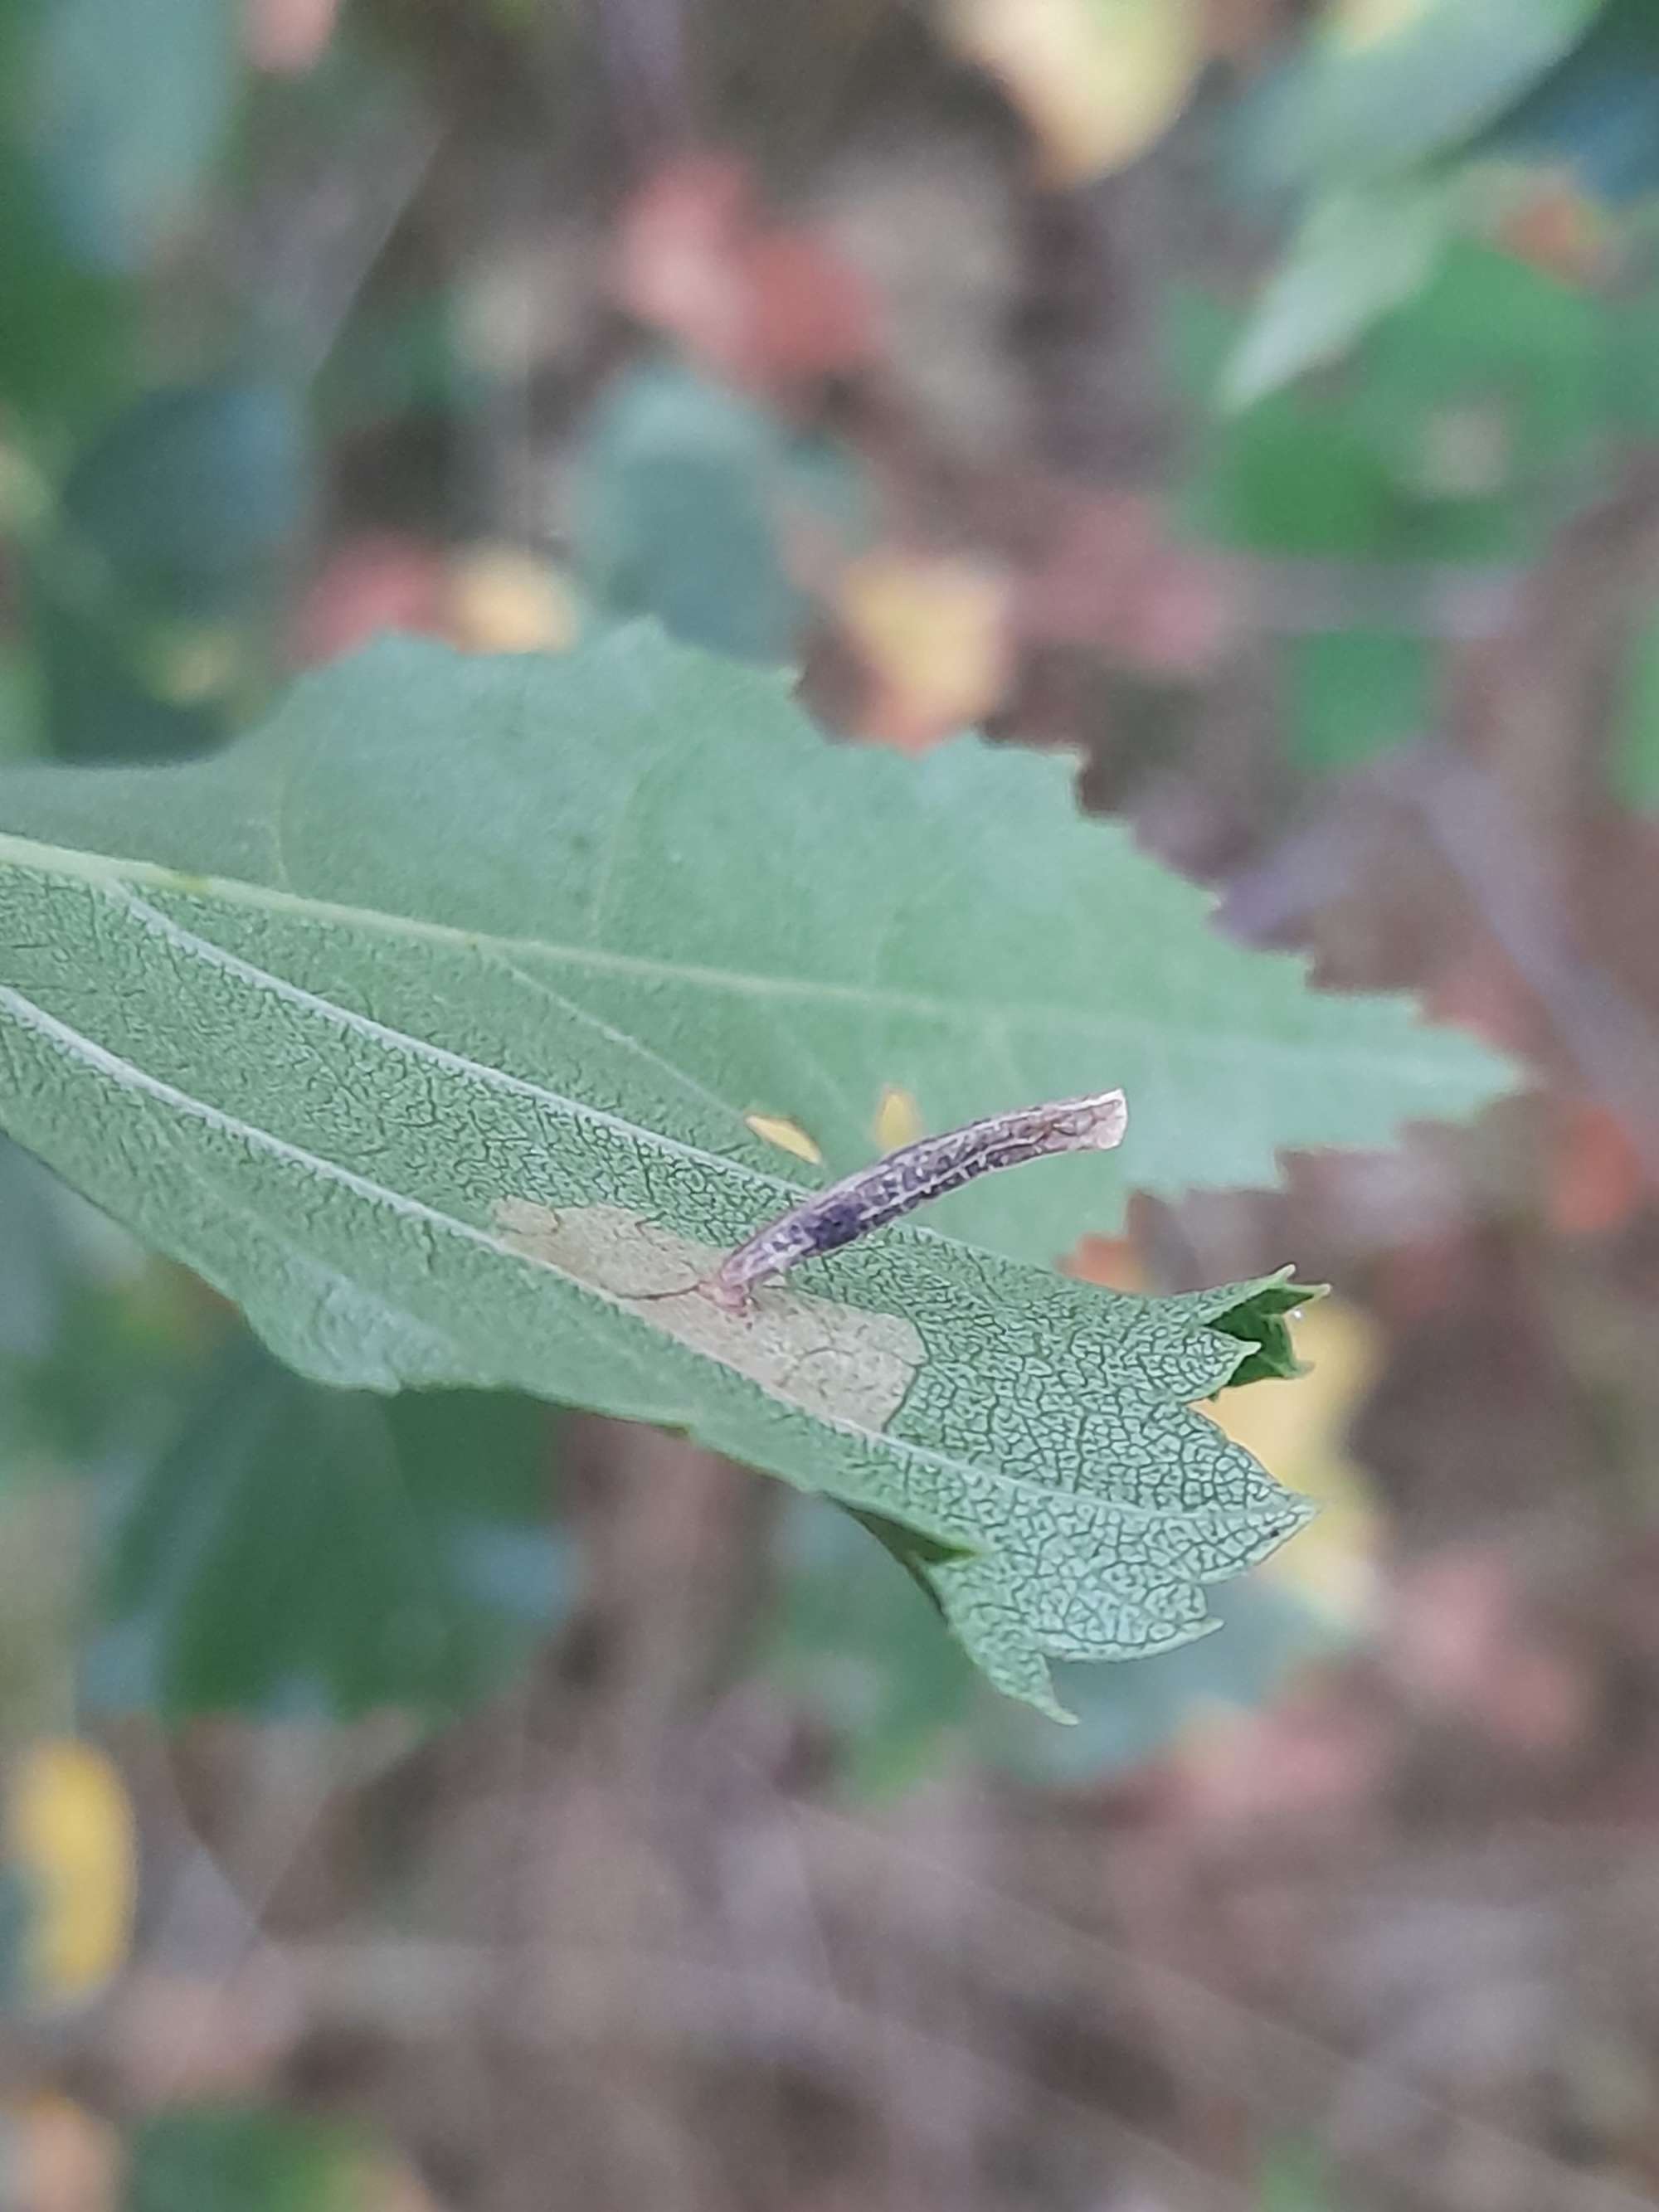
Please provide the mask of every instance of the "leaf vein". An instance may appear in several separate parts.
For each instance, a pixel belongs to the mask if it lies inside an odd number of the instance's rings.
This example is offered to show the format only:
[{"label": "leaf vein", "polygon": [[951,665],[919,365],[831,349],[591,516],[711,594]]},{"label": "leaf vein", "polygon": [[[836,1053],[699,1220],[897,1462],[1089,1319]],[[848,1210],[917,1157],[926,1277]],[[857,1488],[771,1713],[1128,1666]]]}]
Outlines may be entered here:
[{"label": "leaf vein", "polygon": [[[176,871],[153,862],[59,847],[0,832],[0,861],[68,879],[178,890],[262,910],[296,912],[314,921],[375,930],[396,937],[510,951],[517,957],[766,1000],[799,1000],[914,1015],[978,1036],[988,1019],[1002,1018],[1015,1030],[1043,1025],[1110,1039],[1133,1034],[1165,1043],[1179,1016],[1166,1006],[1154,1018],[1117,1006],[1099,1014],[1032,998],[1017,1001],[939,994],[806,977],[775,976],[495,932],[484,932],[210,874],[185,881]],[[1432,1054],[1418,1058],[1395,1043],[1383,1047],[1328,1036],[1289,1041],[1252,1034],[1234,1036],[1207,1022],[1190,1025],[1196,1050],[1215,1058],[1276,1059],[1294,1066],[1313,1061],[1326,1076],[1334,1059],[1358,1070],[1373,1067],[1397,1079],[1416,1074],[1430,1084],[1443,1081],[1443,1063]]]}]

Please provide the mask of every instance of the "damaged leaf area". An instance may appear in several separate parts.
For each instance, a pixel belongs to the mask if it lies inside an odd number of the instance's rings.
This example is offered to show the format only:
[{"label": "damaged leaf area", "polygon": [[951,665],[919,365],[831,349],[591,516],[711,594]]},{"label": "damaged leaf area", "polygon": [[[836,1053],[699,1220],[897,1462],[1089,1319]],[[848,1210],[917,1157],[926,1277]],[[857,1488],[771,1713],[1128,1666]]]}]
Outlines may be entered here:
[{"label": "damaged leaf area", "polygon": [[746,1376],[769,1395],[818,1418],[879,1432],[897,1410],[926,1349],[909,1322],[782,1289],[762,1291],[746,1313],[732,1313],[704,1295],[701,1287],[724,1255],[719,1249],[699,1245],[617,1207],[585,1206],[555,1212],[530,1201],[508,1200],[497,1207],[497,1222],[509,1249],[558,1270],[659,1328],[675,1341]]},{"label": "damaged leaf area", "polygon": [[[480,663],[403,641],[311,678],[268,729],[211,761],[133,771],[31,769],[0,772],[0,1123],[100,1204],[238,1302],[273,1351],[311,1378],[348,1388],[503,1387],[671,1427],[898,1530],[946,1617],[998,1686],[1053,1711],[1050,1659],[1133,1656],[1202,1633],[1206,1587],[1250,1565],[1298,1527],[1308,1510],[1194,1407],[1239,1374],[1286,1372],[1291,1285],[1279,1279],[1172,1299],[1115,1294],[904,1222],[801,1266],[732,1316],[696,1288],[720,1257],[818,1179],[868,1158],[871,1100],[901,1070],[933,1123],[1122,1078],[1138,1033],[1109,1003],[1113,955],[1093,903],[1127,855],[1113,835],[1077,819],[1052,764],[953,746],[921,764],[824,745],[774,682],[633,631],[569,657]],[[1478,1095],[1494,1064],[1382,1008],[1309,999],[1292,963],[1268,962],[1272,1065],[1310,1066],[1324,1024],[1382,1088],[1390,1047],[1404,1054],[1401,1099]],[[1242,991],[1259,963],[1204,936],[1188,890],[1136,860],[1115,890],[1119,927],[1168,988],[1163,1060],[1179,1059],[1182,1007],[1212,957]],[[1101,1157],[1036,1161],[1005,1177],[1040,1249],[1072,1243]],[[1247,1095],[1249,1007],[1234,1006],[1228,1116],[1209,1142],[1230,1163]],[[815,1172],[755,1129],[757,1099],[822,1136],[827,1167]]]}]

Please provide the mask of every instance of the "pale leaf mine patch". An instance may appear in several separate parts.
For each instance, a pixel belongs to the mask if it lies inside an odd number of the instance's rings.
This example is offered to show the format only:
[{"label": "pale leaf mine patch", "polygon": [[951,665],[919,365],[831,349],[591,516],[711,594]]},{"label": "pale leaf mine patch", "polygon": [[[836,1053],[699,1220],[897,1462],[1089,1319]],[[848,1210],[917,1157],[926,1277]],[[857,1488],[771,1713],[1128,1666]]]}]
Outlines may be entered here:
[{"label": "pale leaf mine patch", "polygon": [[921,1338],[903,1317],[861,1310],[778,1286],[760,1287],[747,1314],[728,1314],[696,1287],[725,1257],[723,1249],[696,1243],[626,1209],[602,1205],[554,1209],[514,1197],[495,1206],[495,1224],[509,1248],[586,1285],[702,1355],[742,1374],[770,1395],[816,1417],[878,1432],[894,1416],[924,1355]]}]

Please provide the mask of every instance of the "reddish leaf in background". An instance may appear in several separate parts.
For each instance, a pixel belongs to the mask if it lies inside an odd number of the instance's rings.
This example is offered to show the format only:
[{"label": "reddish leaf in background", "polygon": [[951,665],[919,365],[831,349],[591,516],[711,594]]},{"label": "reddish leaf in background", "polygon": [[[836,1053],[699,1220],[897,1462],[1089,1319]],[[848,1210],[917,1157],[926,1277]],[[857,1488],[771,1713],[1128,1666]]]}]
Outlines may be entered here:
[{"label": "reddish leaf in background", "polygon": [[291,639],[293,660],[301,666],[325,662],[355,650],[380,632],[390,629],[442,635],[447,625],[448,568],[441,550],[416,538],[387,532],[348,540],[322,562],[295,614]]},{"label": "reddish leaf in background", "polygon": [[1014,618],[1022,637],[1033,643],[1096,644],[1126,665],[1159,674],[1194,675],[1212,666],[1238,628],[1240,619],[1230,568],[1210,556],[1176,544],[1166,532],[1158,503],[1134,494],[1064,494],[1047,545],[1020,580]]},{"label": "reddish leaf in background", "polygon": [[753,222],[751,187],[745,167],[734,156],[708,155],[677,161],[640,188],[619,219],[612,282],[619,303],[641,320],[677,338],[695,358],[723,372],[740,357],[746,319],[742,283],[735,264],[734,246]]},{"label": "reddish leaf in background", "polygon": [[[1339,1832],[1370,1820],[1397,1765],[1401,1737],[1397,1718],[1364,1680],[1331,1669],[1286,1687],[1269,1707],[1258,1711],[1200,1707],[1168,1755],[1171,1789],[1164,1847],[1187,1845],[1206,1856],[1218,1850],[1236,1850],[1248,1839],[1292,1835],[1304,1845],[1312,1831]],[[1267,1937],[1267,1948],[1284,1951],[1276,1930]]]},{"label": "reddish leaf in background", "polygon": [[339,11],[340,0],[248,0],[245,34],[247,59],[254,69],[283,75],[299,75],[318,63],[331,41]]},{"label": "reddish leaf in background", "polygon": [[1477,1302],[1480,1294],[1480,1256],[1461,1226],[1453,1222],[1441,1234],[1419,1237],[1379,1255],[1376,1285],[1377,1310],[1397,1333],[1427,1316],[1448,1313]]},{"label": "reddish leaf in background", "polygon": [[611,278],[617,300],[635,317],[677,340],[693,361],[732,382],[781,398],[812,381],[870,368],[877,356],[874,306],[863,280],[823,238],[806,228],[770,222],[762,214],[749,168],[735,155],[703,154],[675,161],[641,188],[622,216]]},{"label": "reddish leaf in background", "polygon": [[1261,59],[1273,41],[1292,27],[1297,9],[1289,0],[1204,0],[1206,44],[1212,58],[1237,64]]},{"label": "reddish leaf in background", "polygon": [[349,539],[327,557],[298,609],[290,638],[295,665],[316,665],[356,649],[388,629],[441,637],[465,651],[482,653],[557,652],[572,644],[580,629],[580,609],[565,576],[549,561],[508,543],[483,542],[444,550],[412,537],[382,532]]},{"label": "reddish leaf in background", "polygon": [[1540,1049],[1543,1029],[1535,1000],[1502,954],[1488,944],[1479,941],[1447,965],[1424,989],[1425,1011],[1431,1021],[1464,1025],[1506,1052],[1524,1056]]},{"label": "reddish leaf in background", "polygon": [[1488,1739],[1531,1759],[1550,1762],[1569,1755],[1593,1735],[1597,1684],[1583,1638],[1568,1634],[1520,1583],[1515,1562],[1497,1547],[1478,1544],[1447,1548],[1402,1571],[1395,1593],[1385,1660],[1395,1682],[1418,1708],[1474,1722]]},{"label": "reddish leaf in background", "polygon": [[1560,1109],[1559,1141],[1547,1192],[1547,1216],[1553,1228],[1565,1236],[1594,1236],[1620,1227],[1643,1201],[1646,1183],[1640,1158],[1620,1119],[1595,1100],[1565,1102]]},{"label": "reddish leaf in background", "polygon": [[1591,285],[1606,276],[1614,254],[1616,234],[1607,212],[1565,173],[1538,179],[1499,222],[1496,241],[1508,252],[1568,284]]},{"label": "reddish leaf in background", "polygon": [[775,390],[820,378],[852,374],[872,366],[876,354],[873,306],[861,277],[820,238],[806,229],[776,228],[758,231],[742,249],[740,262],[749,312],[747,335],[750,366],[757,380]]},{"label": "reddish leaf in background", "polygon": [[1140,1293],[1148,1289],[1146,1271],[1136,1243],[1129,1237],[1109,1237],[1091,1234],[1083,1237],[1061,1262],[1061,1271],[1080,1280],[1124,1291]]}]

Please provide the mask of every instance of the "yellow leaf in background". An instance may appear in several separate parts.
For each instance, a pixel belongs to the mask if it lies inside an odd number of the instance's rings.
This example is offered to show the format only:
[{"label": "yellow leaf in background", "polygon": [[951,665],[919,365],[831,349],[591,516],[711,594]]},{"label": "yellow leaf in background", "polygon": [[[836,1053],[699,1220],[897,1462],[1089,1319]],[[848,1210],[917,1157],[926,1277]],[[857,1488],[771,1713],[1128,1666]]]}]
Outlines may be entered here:
[{"label": "yellow leaf in background", "polygon": [[93,1991],[118,1970],[127,1954],[136,1888],[137,1859],[133,1819],[125,1787],[113,1765],[93,1746],[70,1739],[35,1742],[21,1755],[7,1786],[5,1823],[6,1859],[38,1902],[28,1932],[26,1970],[29,1991],[49,2002],[73,2001]]},{"label": "yellow leaf in background", "polygon": [[890,1085],[884,1087],[874,1117],[873,1133],[878,1150],[884,1154],[915,1141],[923,1133],[924,1125],[919,1103],[909,1091]]},{"label": "yellow leaf in background", "polygon": [[744,1120],[753,1133],[765,1140],[813,1165],[822,1164],[823,1155],[817,1143],[796,1123],[786,1118],[750,1112]]},{"label": "yellow leaf in background", "polygon": [[142,672],[157,696],[174,705],[192,705],[229,693],[239,680],[246,657],[246,641],[233,624],[191,623],[165,625],[155,630],[144,642],[139,653]]},{"label": "yellow leaf in background", "polygon": [[1327,19],[1326,27],[1330,35],[1348,49],[1360,52],[1395,38],[1427,12],[1427,0],[1337,0]]},{"label": "yellow leaf in background", "polygon": [[973,561],[889,550],[859,558],[843,572],[836,599],[842,631],[866,671],[870,690],[860,722],[865,734],[908,750],[924,747],[981,720],[1000,702],[1012,678],[1014,661],[1009,580],[1000,571]]},{"label": "yellow leaf in background", "polygon": [[1206,54],[1203,0],[943,0],[946,33],[958,48],[1001,82],[1010,100],[1022,111],[1041,144],[1048,181],[1066,187],[1121,167],[1146,149],[1170,124],[1183,106]]},{"label": "yellow leaf in background", "polygon": [[1292,1381],[1265,1381],[1226,1392],[1205,1410],[1231,1437],[1261,1459],[1288,1486],[1312,1498],[1320,1506],[1319,1516],[1260,1570],[1291,1585],[1320,1610],[1352,1625],[1363,1619],[1370,1601],[1381,1516],[1364,1472],[1347,1453],[1346,1438],[1353,1417],[1382,1361],[1381,1334],[1369,1315],[1334,1297],[1309,1307],[1295,1326],[1296,1351],[1310,1370]]},{"label": "yellow leaf in background", "polygon": [[483,544],[459,551],[448,564],[446,590],[447,630],[456,644],[465,650],[486,653],[558,652],[574,644],[580,628],[579,611],[569,584],[555,565],[512,545]]}]

